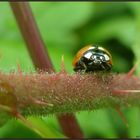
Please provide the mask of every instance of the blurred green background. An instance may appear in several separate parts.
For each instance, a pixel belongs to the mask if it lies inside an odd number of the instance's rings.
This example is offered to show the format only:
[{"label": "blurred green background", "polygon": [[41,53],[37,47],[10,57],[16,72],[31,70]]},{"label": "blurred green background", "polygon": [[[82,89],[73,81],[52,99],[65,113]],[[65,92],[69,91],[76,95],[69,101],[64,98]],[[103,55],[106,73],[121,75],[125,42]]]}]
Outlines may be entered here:
[{"label": "blurred green background", "polygon": [[[73,73],[72,62],[74,55],[79,49],[88,44],[94,44],[101,45],[109,50],[112,55],[114,64],[113,71],[119,73],[127,73],[133,65],[140,59],[140,2],[98,2],[30,2],[33,12],[42,36],[46,45],[56,71],[60,71],[61,57],[63,54],[66,68],[69,73]],[[96,110],[91,112],[87,111],[83,111],[76,114],[79,123],[84,133],[86,138],[133,138],[140,137],[140,115],[139,108],[133,107],[128,108],[122,108],[130,127],[127,128],[118,114],[114,109],[106,109]],[[0,15],[0,70],[7,72],[13,70],[17,70],[17,63],[20,63],[22,70],[26,72],[29,72],[34,70],[32,63],[24,42],[17,25],[9,4],[6,2],[1,2]],[[20,120],[9,120],[6,124],[1,126],[0,131],[0,137],[3,138],[11,137],[22,138],[29,138],[33,137],[37,138],[44,137],[53,138],[51,137],[59,138],[64,136],[55,116],[52,115],[44,117],[33,117],[31,116],[27,119],[35,125],[34,129],[26,127]],[[139,66],[134,74],[140,74],[140,68]]]}]

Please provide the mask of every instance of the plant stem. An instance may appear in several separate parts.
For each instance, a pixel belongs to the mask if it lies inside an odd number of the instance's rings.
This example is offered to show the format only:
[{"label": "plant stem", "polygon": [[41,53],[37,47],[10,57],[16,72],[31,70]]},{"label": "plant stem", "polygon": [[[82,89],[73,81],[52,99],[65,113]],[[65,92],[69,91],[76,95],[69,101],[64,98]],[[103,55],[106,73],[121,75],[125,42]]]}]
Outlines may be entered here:
[{"label": "plant stem", "polygon": [[[75,112],[86,110],[93,110],[101,108],[115,107],[122,106],[140,106],[140,77],[133,76],[128,79],[124,79],[126,75],[114,75],[110,74],[106,76],[98,74],[95,75],[91,74],[84,75],[76,74],[71,75],[69,74],[56,73],[50,74],[43,73],[37,74],[20,74],[16,73],[6,74],[0,73],[0,94],[1,92],[0,101],[1,105],[4,106],[17,108],[17,109],[23,116],[30,115],[43,115],[56,114],[60,115],[60,113]],[[71,123],[71,128],[76,126]],[[64,119],[67,121],[67,118]]]},{"label": "plant stem", "polygon": [[35,66],[37,68],[45,70],[48,72],[54,71],[54,69],[53,67],[49,56],[44,43],[42,39],[36,23],[31,11],[31,8],[30,8],[28,3],[26,2],[10,2],[13,12],[16,18],[17,22],[19,26],[24,39],[30,55]]},{"label": "plant stem", "polygon": [[[45,47],[44,43],[41,37],[38,29],[34,18],[30,7],[28,3],[29,2],[10,2],[11,6],[11,7],[16,18],[18,24],[20,28],[22,34],[27,46],[29,52],[31,56],[33,62],[36,68],[36,69],[47,70],[45,71],[50,72],[54,71],[52,64],[47,51],[45,48]],[[60,115],[58,118],[59,122],[65,134],[69,137],[79,138],[83,137],[83,136],[82,132],[74,115],[75,114],[68,115],[70,116]],[[75,126],[73,127],[70,126]]]}]

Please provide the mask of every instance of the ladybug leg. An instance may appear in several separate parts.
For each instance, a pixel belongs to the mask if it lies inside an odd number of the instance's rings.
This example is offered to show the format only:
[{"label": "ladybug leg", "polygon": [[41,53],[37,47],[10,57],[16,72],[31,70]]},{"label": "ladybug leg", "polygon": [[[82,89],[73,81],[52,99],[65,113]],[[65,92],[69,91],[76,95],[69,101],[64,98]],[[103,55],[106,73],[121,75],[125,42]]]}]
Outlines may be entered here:
[{"label": "ladybug leg", "polygon": [[80,61],[80,65],[83,67],[82,72],[86,72],[87,68],[87,67],[83,61]]},{"label": "ladybug leg", "polygon": [[74,69],[75,72],[86,72],[87,68],[87,67],[83,61],[81,60],[80,60],[77,65]]},{"label": "ladybug leg", "polygon": [[104,70],[106,69],[104,65],[102,63],[101,66]]},{"label": "ladybug leg", "polygon": [[104,70],[110,70],[111,69],[111,65],[107,63],[102,63],[101,66]]}]

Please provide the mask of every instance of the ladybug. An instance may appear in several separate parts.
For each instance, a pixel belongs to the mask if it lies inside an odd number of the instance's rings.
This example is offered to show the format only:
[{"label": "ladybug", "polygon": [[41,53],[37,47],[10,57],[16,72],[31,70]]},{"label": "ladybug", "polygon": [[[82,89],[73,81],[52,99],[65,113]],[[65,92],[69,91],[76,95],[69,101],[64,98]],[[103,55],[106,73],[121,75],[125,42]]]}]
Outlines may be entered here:
[{"label": "ladybug", "polygon": [[75,57],[73,61],[74,70],[75,72],[80,71],[88,72],[101,71],[110,71],[112,67],[113,63],[112,65],[112,57],[110,53],[104,48],[100,46],[94,45],[89,45],[87,46],[86,46],[79,50]]}]

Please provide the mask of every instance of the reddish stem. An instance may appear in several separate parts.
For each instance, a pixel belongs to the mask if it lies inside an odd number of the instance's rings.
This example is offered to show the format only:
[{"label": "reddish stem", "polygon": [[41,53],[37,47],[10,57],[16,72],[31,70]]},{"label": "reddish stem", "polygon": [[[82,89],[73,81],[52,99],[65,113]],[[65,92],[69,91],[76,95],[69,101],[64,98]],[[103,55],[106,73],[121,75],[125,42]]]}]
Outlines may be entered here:
[{"label": "reddish stem", "polygon": [[[30,54],[33,62],[36,68],[42,69],[47,71],[50,72],[54,71],[54,69],[48,54],[47,50],[45,49],[45,45],[42,39],[38,29],[34,18],[30,7],[28,3],[29,2],[10,2],[11,7],[16,18],[18,24],[20,28],[22,34],[25,41]],[[63,115],[58,117],[59,122],[65,134],[69,137],[83,137],[83,135],[75,117],[74,114],[69,115],[71,116]],[[71,127],[72,126],[74,127]]]},{"label": "reddish stem", "polygon": [[[61,116],[58,116],[59,122],[61,122],[61,126],[62,126],[64,132],[68,137],[73,138],[77,137],[78,138],[83,138],[83,135],[81,129],[80,131],[78,124],[77,126],[78,123],[76,119],[75,120],[75,115],[71,113],[66,113],[68,114],[61,114]],[[74,122],[76,123],[71,123]],[[66,123],[67,121],[67,125]]]},{"label": "reddish stem", "polygon": [[19,26],[27,47],[33,62],[36,68],[42,69],[47,71],[49,72],[54,71],[54,69],[53,67],[47,51],[44,43],[42,39],[36,23],[28,3],[26,2],[10,2],[13,12],[16,18],[17,22]]}]

